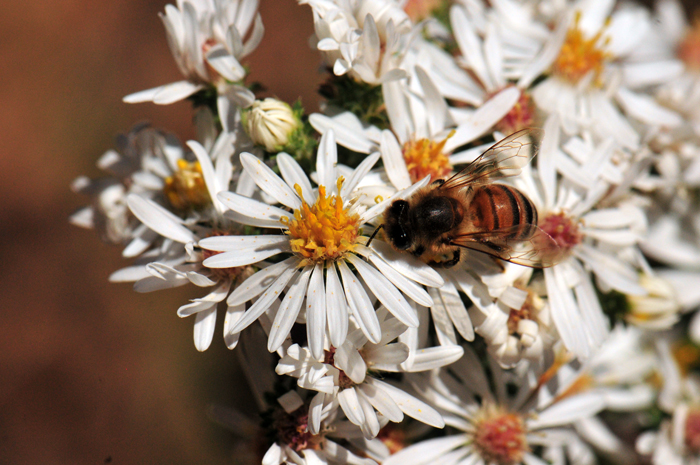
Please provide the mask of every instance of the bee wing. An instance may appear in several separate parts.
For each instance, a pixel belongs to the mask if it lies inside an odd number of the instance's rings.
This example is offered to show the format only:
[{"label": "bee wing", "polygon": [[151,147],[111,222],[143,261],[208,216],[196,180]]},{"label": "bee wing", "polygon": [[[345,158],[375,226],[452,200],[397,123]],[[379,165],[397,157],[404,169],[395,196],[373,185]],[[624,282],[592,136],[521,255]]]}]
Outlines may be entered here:
[{"label": "bee wing", "polygon": [[[534,268],[545,268],[550,267],[560,262],[565,252],[551,236],[536,225],[531,224],[524,227],[520,225],[483,232],[465,234],[455,237],[449,244],[484,253],[506,261]],[[530,238],[525,240],[503,239],[515,233],[519,233],[524,236],[526,231]]]},{"label": "bee wing", "polygon": [[541,140],[542,130],[534,128],[528,128],[517,132],[497,142],[464,168],[444,182],[438,189],[451,189],[460,188],[468,184],[481,183],[500,178],[518,175],[521,171],[537,153],[538,148],[537,141]]}]

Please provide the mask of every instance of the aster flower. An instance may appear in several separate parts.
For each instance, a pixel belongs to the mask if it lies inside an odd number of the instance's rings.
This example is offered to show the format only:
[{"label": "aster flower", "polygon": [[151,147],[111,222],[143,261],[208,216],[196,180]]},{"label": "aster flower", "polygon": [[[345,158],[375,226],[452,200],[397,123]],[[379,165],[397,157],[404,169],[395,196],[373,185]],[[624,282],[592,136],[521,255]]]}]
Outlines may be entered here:
[{"label": "aster flower", "polygon": [[544,278],[551,318],[566,347],[579,357],[585,357],[604,340],[608,332],[608,322],[603,313],[588,270],[595,274],[598,286],[605,291],[612,289],[631,295],[644,295],[648,292],[639,283],[639,275],[635,268],[639,255],[636,246],[644,235],[646,225],[644,213],[633,204],[622,204],[601,209],[598,204],[610,188],[610,183],[600,177],[600,167],[606,164],[613,152],[599,151],[579,154],[581,162],[577,171],[587,176],[590,182],[585,188],[566,177],[557,178],[556,163],[560,158],[558,121],[551,117],[546,124],[536,172],[528,166],[521,175],[513,179],[513,184],[529,197],[538,209],[539,227],[557,242],[562,260],[555,266],[544,269]]},{"label": "aster flower", "polygon": [[[351,331],[343,344],[338,347],[328,347],[322,358],[314,358],[310,351],[295,344],[288,348],[276,368],[276,372],[281,375],[288,375],[298,378],[298,385],[303,388],[318,391],[312,402],[309,417],[309,429],[317,431],[321,413],[325,410],[340,407],[350,422],[360,427],[365,438],[374,438],[379,432],[383,417],[395,423],[403,420],[404,414],[432,426],[440,428],[445,425],[439,414],[429,406],[405,392],[401,388],[370,375],[370,373],[424,371],[447,365],[458,359],[463,353],[461,347],[457,346],[427,348],[411,352],[410,347],[402,342],[391,342],[407,331],[407,326],[392,317],[387,318],[387,311],[382,307],[377,313],[380,320],[382,339],[376,343],[370,342],[359,328]],[[402,365],[408,361],[409,367]]]},{"label": "aster flower", "polygon": [[681,72],[682,67],[679,62],[644,56],[640,51],[651,25],[648,13],[640,6],[626,5],[613,12],[614,2],[606,0],[591,0],[573,4],[558,21],[555,30],[545,44],[540,55],[524,73],[528,78],[548,71],[549,76],[537,85],[532,92],[537,107],[549,114],[557,114],[566,133],[572,135],[586,129],[602,140],[611,136],[622,147],[637,149],[640,143],[640,136],[623,112],[634,120],[647,125],[676,126],[682,122],[678,114],[659,105],[649,96],[637,90],[661,84]]},{"label": "aster flower", "polygon": [[[266,228],[280,228],[285,234],[274,235],[214,237],[201,240],[198,244],[204,249],[221,253],[207,259],[204,264],[214,270],[251,265],[282,254],[292,255],[256,273],[243,283],[227,300],[229,308],[240,308],[253,299],[257,299],[230,330],[230,335],[239,333],[266,312],[270,303],[288,287],[271,329],[268,345],[270,352],[281,347],[305,302],[306,328],[311,353],[319,359],[322,355],[327,330],[333,345],[338,347],[345,341],[350,313],[370,342],[377,343],[382,337],[371,294],[404,324],[414,327],[418,325],[417,315],[404,296],[425,304],[431,302],[429,295],[418,283],[434,286],[442,285],[442,280],[434,270],[416,260],[396,259],[373,242],[371,248],[364,246],[369,238],[363,235],[360,227],[382,213],[391,199],[387,199],[366,210],[354,200],[353,190],[380,157],[377,153],[367,157],[346,179],[337,173],[337,149],[333,132],[329,131],[322,138],[319,146],[316,169],[319,188],[315,191],[301,168],[289,155],[282,153],[276,156],[282,179],[257,158],[244,153],[240,156],[243,167],[261,189],[292,212],[229,192],[220,194],[219,200],[230,209],[227,216],[242,224]],[[398,195],[408,195],[428,182],[426,178]]]},{"label": "aster flower", "polygon": [[410,40],[407,36],[412,27],[411,21],[395,0],[356,0],[351,2],[332,0],[300,0],[299,4],[307,4],[313,9],[316,46],[323,54],[324,60],[337,76],[348,74],[354,79],[374,85],[404,77],[404,72],[398,67],[405,47]]},{"label": "aster flower", "polygon": [[466,348],[464,357],[452,365],[450,369],[415,378],[413,384],[423,397],[442,412],[446,424],[454,429],[456,433],[419,442],[400,451],[384,461],[383,465],[418,465],[432,463],[484,463],[506,465],[544,463],[533,452],[533,446],[543,446],[546,454],[554,449],[564,449],[572,455],[572,445],[576,443],[576,435],[571,429],[564,429],[576,421],[596,414],[604,405],[602,398],[593,392],[560,399],[545,396],[539,401],[538,394],[543,388],[542,383],[531,387],[523,382],[518,383],[518,392],[513,396],[507,395],[505,385],[509,377],[494,364],[490,364],[495,392],[491,391],[489,380],[480,361],[471,349]]},{"label": "aster flower", "polygon": [[[182,317],[196,315],[194,330],[195,347],[201,351],[206,350],[212,341],[218,303],[225,299],[234,283],[245,276],[248,271],[245,267],[213,270],[202,267],[202,261],[210,255],[194,247],[201,236],[225,234],[237,230],[237,226],[222,216],[223,208],[216,197],[217,193],[229,189],[233,172],[230,156],[234,149],[232,145],[225,144],[224,150],[229,151],[229,156],[217,156],[215,166],[207,150],[194,140],[187,142],[197,161],[184,165],[179,178],[172,179],[172,189],[166,191],[175,203],[184,202],[190,207],[192,201],[201,201],[202,210],[189,210],[189,214],[183,218],[145,196],[132,193],[127,198],[129,209],[142,223],[163,240],[161,245],[142,257],[136,265],[117,271],[111,278],[116,281],[136,281],[134,287],[137,292],[149,292],[191,283],[201,287],[214,287],[213,291],[204,297],[196,299],[178,309],[178,315]],[[235,347],[238,338],[225,334],[225,340],[229,348]],[[226,140],[227,135],[223,134],[220,140]],[[232,315],[227,315],[227,320],[231,319]]]},{"label": "aster flower", "polygon": [[[243,107],[248,106],[254,99],[253,93],[240,84],[247,74],[240,61],[257,47],[263,37],[264,29],[259,14],[257,14],[258,0],[234,0],[228,1],[214,0],[196,1],[180,0],[176,6],[167,5],[161,17],[164,24],[170,49],[180,70],[186,79],[129,95],[124,98],[125,103],[136,103],[150,101],[159,104],[170,104],[186,98],[210,86],[216,88],[219,98],[219,106],[228,106],[228,99]],[[242,40],[249,34],[247,41]]]}]

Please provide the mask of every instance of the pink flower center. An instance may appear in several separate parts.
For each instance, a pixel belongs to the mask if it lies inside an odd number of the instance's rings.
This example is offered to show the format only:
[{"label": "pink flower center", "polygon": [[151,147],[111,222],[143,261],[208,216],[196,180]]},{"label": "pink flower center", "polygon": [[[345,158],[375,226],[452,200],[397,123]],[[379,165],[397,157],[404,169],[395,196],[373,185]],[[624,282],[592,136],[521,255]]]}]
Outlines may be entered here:
[{"label": "pink flower center", "polygon": [[487,404],[478,413],[473,425],[475,429],[473,443],[474,447],[479,453],[484,461],[488,463],[496,463],[500,465],[512,465],[521,463],[524,454],[530,450],[526,440],[526,434],[524,421],[520,415],[508,412],[502,408]]},{"label": "pink flower center", "polygon": [[501,132],[508,135],[533,126],[535,122],[535,113],[536,109],[532,98],[528,92],[522,90],[519,100],[511,110],[497,123],[496,128]]},{"label": "pink flower center", "polygon": [[581,242],[583,234],[579,231],[578,222],[574,222],[570,217],[563,213],[549,214],[539,224],[540,228],[548,234],[564,252],[568,254],[573,248]]}]

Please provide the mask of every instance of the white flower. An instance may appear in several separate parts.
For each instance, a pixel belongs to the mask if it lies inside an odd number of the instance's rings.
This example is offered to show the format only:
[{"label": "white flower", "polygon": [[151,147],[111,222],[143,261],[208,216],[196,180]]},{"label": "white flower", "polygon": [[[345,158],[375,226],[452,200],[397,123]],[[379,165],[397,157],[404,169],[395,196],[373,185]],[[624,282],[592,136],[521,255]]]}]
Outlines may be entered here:
[{"label": "white flower", "polygon": [[[578,162],[565,165],[573,171],[569,175],[558,179],[557,168],[567,172],[559,162],[564,156],[561,151],[559,126],[555,117],[550,117],[545,126],[545,133],[538,159],[537,170],[526,168],[521,175],[513,179],[513,183],[534,202],[538,211],[539,225],[559,246],[561,258],[557,265],[544,269],[545,286],[552,320],[566,347],[578,357],[586,357],[592,353],[592,349],[598,347],[608,334],[608,321],[603,313],[588,270],[597,276],[597,284],[605,292],[611,289],[630,295],[644,295],[648,292],[639,283],[639,274],[635,269],[641,259],[636,246],[644,235],[646,227],[645,214],[637,207],[627,203],[600,209],[597,205],[610,190],[610,183],[603,178],[601,172],[612,156],[612,150],[577,151]],[[575,183],[571,178],[577,176]]]},{"label": "white flower", "polygon": [[[373,154],[362,162],[346,179],[337,175],[337,149],[333,132],[329,131],[322,138],[319,145],[316,170],[319,188],[315,191],[301,168],[289,155],[282,153],[276,156],[282,179],[257,158],[245,153],[240,156],[245,170],[263,191],[293,212],[232,193],[220,193],[219,200],[230,209],[226,216],[242,224],[283,230],[284,234],[274,235],[214,237],[201,240],[198,244],[206,250],[224,252],[205,260],[205,266],[216,269],[251,265],[281,254],[292,255],[256,273],[233,292],[227,301],[230,309],[244,309],[246,302],[257,299],[229,330],[229,334],[237,334],[258,319],[278,296],[287,289],[272,326],[267,348],[273,352],[281,346],[299,315],[304,303],[307,334],[311,352],[317,358],[322,356],[326,330],[333,345],[340,346],[346,338],[350,313],[369,340],[376,343],[381,339],[380,327],[370,295],[374,295],[391,313],[408,326],[418,326],[417,315],[404,296],[425,303],[431,302],[429,295],[418,283],[439,287],[443,282],[435,271],[420,262],[397,259],[383,252],[378,242],[370,248],[365,247],[368,237],[363,235],[359,227],[382,213],[392,199],[388,199],[366,210],[354,201],[352,192],[378,159],[380,154]],[[426,184],[427,179],[400,193],[407,195]],[[356,275],[347,265],[352,265],[356,270]]]},{"label": "white flower", "polygon": [[[131,212],[153,233],[148,237],[163,237],[162,244],[143,256],[135,265],[115,272],[110,279],[114,281],[136,281],[134,287],[137,292],[148,292],[192,283],[200,287],[215,287],[206,297],[196,299],[178,309],[178,316],[184,317],[196,314],[194,330],[195,347],[201,351],[206,350],[211,343],[215,327],[217,306],[228,294],[234,282],[245,275],[246,269],[241,267],[221,270],[212,270],[202,267],[202,261],[210,254],[196,250],[195,245],[201,236],[225,234],[231,230],[236,230],[236,226],[222,216],[224,208],[217,199],[216,194],[229,189],[233,172],[230,156],[235,148],[229,143],[214,145],[228,152],[228,156],[216,156],[216,166],[212,163],[210,155],[202,145],[195,141],[189,141],[188,145],[196,158],[196,163],[184,162],[180,172],[182,179],[173,178],[171,182],[177,185],[171,189],[171,203],[197,201],[206,199],[206,203],[198,206],[206,208],[200,212],[195,211],[183,219],[147,197],[133,193],[126,198]],[[237,337],[224,334],[227,347],[232,348],[237,344]],[[218,141],[230,141],[227,133],[223,133]]]},{"label": "white flower", "polygon": [[430,407],[394,385],[374,377],[369,373],[426,371],[449,364],[461,357],[463,352],[460,346],[435,347],[412,351],[410,347],[402,342],[391,342],[406,332],[407,327],[395,318],[387,318],[387,311],[383,308],[377,312],[380,319],[382,338],[376,343],[369,342],[360,329],[356,329],[348,334],[347,340],[341,346],[328,348],[322,357],[313,357],[309,350],[295,344],[288,348],[276,368],[276,372],[281,375],[285,374],[298,378],[298,385],[303,388],[318,391],[309,414],[309,429],[317,432],[321,412],[329,408],[334,409],[340,406],[350,422],[360,427],[364,436],[369,439],[378,435],[383,417],[393,422],[401,422],[405,414],[429,425],[440,428],[445,425],[439,414]]},{"label": "white flower", "polygon": [[436,406],[445,419],[445,423],[458,432],[446,436],[422,441],[404,449],[385,460],[382,465],[420,465],[434,463],[483,463],[507,465],[543,463],[531,450],[531,446],[543,446],[545,455],[557,449],[567,450],[572,460],[575,446],[582,446],[575,433],[565,428],[578,420],[593,416],[605,406],[602,397],[594,392],[562,398],[538,395],[546,389],[542,383],[530,388],[526,383],[529,374],[523,374],[518,383],[518,393],[510,397],[506,392],[507,375],[494,364],[490,364],[495,392],[491,390],[489,380],[480,361],[471,349],[466,348],[464,357],[452,365],[450,369],[432,373],[429,377],[415,378],[413,385],[429,403]]},{"label": "white flower", "polygon": [[549,70],[549,75],[532,90],[537,107],[548,113],[558,115],[565,133],[572,135],[587,129],[600,139],[611,137],[624,148],[637,149],[640,143],[640,136],[622,111],[634,120],[647,125],[678,126],[681,122],[679,115],[659,105],[649,96],[637,90],[664,83],[683,70],[680,62],[643,55],[644,42],[651,23],[648,13],[640,6],[626,5],[613,11],[615,2],[607,0],[589,0],[572,4],[556,25],[554,31],[544,46],[540,56],[524,74],[528,76],[536,76]]},{"label": "white flower", "polygon": [[280,151],[289,141],[291,133],[300,126],[301,122],[296,118],[290,106],[286,103],[273,98],[267,98],[263,100],[256,100],[249,109],[244,112],[245,126],[247,131],[254,143],[262,146],[269,152]]},{"label": "white flower", "polygon": [[[251,53],[261,41],[264,31],[261,19],[257,12],[258,0],[205,0],[201,1],[179,0],[176,6],[166,4],[165,15],[161,14],[170,48],[180,70],[186,79],[129,95],[124,98],[125,103],[136,103],[150,101],[159,104],[170,104],[184,99],[209,86],[215,87],[220,95],[219,104],[224,105],[221,100],[229,99],[244,107],[250,104],[254,99],[253,93],[238,83],[244,79],[246,72],[239,60]],[[250,36],[244,44],[243,39],[250,31]]]},{"label": "white flower", "polygon": [[317,48],[323,53],[326,64],[333,69],[334,74],[340,76],[347,73],[355,79],[374,85],[404,77],[404,73],[398,66],[407,44],[410,39],[407,35],[412,27],[411,21],[395,0],[355,0],[351,2],[334,0],[300,0],[299,4],[307,4],[313,8]]}]

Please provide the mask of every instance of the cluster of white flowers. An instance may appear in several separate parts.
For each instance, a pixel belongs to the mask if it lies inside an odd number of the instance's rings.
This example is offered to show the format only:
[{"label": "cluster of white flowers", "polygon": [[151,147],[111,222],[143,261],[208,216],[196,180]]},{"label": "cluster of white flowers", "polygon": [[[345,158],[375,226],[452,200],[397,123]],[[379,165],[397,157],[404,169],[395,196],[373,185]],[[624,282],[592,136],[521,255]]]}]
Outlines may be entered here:
[{"label": "cluster of white flowers", "polygon": [[170,47],[185,80],[126,96],[124,101],[167,104],[188,98],[193,103],[198,140],[181,144],[175,136],[140,123],[97,161],[108,176],[97,180],[78,177],[72,187],[91,201],[70,218],[78,226],[95,229],[103,240],[124,246],[123,255],[133,263],[111,275],[111,282],[133,282],[136,292],[149,292],[189,284],[208,289],[176,310],[179,317],[194,316],[194,347],[203,352],[213,341],[219,309],[224,312],[223,341],[238,352],[261,411],[257,421],[219,407],[211,414],[244,440],[236,456],[245,463],[344,464],[582,465],[608,463],[700,464],[700,265],[700,21],[690,24],[678,0],[658,0],[652,10],[634,3],[605,0],[298,0],[314,19],[313,40],[329,75],[319,91],[326,100],[320,113],[307,114],[300,104],[258,97],[246,83],[247,68],[241,62],[264,38],[257,0],[179,0],[161,15]]}]

